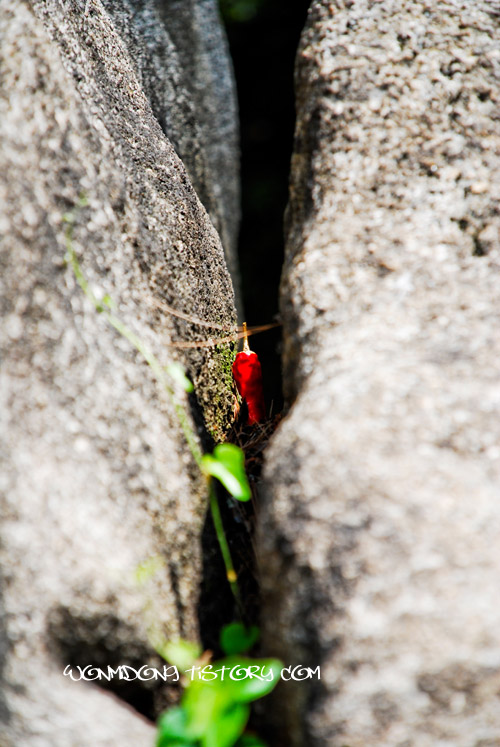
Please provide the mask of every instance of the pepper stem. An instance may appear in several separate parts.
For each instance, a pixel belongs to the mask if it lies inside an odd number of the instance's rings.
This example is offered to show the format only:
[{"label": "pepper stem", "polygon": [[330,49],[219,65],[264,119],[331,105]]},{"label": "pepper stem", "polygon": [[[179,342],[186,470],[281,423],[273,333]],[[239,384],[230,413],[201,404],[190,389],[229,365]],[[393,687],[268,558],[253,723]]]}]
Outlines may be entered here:
[{"label": "pepper stem", "polygon": [[246,322],[243,322],[243,352],[247,353],[251,352],[249,346],[247,330],[247,326]]}]

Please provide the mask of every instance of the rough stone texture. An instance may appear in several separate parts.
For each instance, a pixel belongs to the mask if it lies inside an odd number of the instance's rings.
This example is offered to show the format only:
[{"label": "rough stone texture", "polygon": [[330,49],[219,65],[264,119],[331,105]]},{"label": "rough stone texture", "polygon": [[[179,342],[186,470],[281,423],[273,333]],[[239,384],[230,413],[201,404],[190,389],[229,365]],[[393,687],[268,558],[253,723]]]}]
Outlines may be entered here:
[{"label": "rough stone texture", "polygon": [[217,0],[152,0],[142,3],[131,0],[104,0],[103,5],[112,19],[128,49],[134,68],[159,123],[180,157],[198,194],[221,238],[239,305],[240,299],[237,247],[240,212],[238,119],[235,88],[227,43],[219,18]]},{"label": "rough stone texture", "polygon": [[[195,395],[177,394],[199,424],[221,436],[233,402],[227,383],[227,350],[192,350],[182,356],[166,346],[172,339],[195,340],[216,332],[173,318],[157,305],[162,301],[199,318],[230,324],[235,320],[233,291],[219,238],[148,101],[145,70],[149,46],[131,57],[131,38],[139,45],[140,26],[125,31],[132,4],[125,5],[119,24],[117,8],[96,2],[1,2],[0,10],[0,279],[2,312],[1,339],[1,550],[3,610],[0,642],[0,744],[33,747],[80,745],[151,745],[154,727],[109,693],[62,677],[63,665],[156,664],[149,640],[152,624],[167,637],[198,637],[196,609],[200,576],[200,534],[205,512],[205,486],[189,451],[170,399],[162,393],[141,356],[98,314],[77,285],[71,268],[65,265],[64,213],[74,216],[73,245],[93,293],[112,297],[119,317],[165,365],[175,357],[183,362],[195,384]],[[126,691],[114,680],[113,691],[145,711],[154,711],[157,698],[146,686]],[[168,95],[161,104],[171,127],[182,133],[185,114]],[[154,557],[156,570],[142,586],[135,578],[139,563]],[[177,90],[168,75],[183,76],[170,59],[164,90]],[[159,13],[155,3],[139,3],[138,18]],[[198,149],[210,168],[211,159],[201,138]],[[85,192],[89,206],[75,209],[81,194]],[[162,44],[166,34],[159,20],[158,37]],[[204,121],[202,129],[218,126]]]},{"label": "rough stone texture", "polygon": [[288,662],[321,667],[321,681],[282,685],[270,713],[287,731],[280,745],[463,747],[500,744],[500,501],[500,306],[500,145],[499,112],[500,58],[499,4],[495,2],[313,1],[297,60],[297,122],[287,226],[287,251],[282,286],[285,384],[291,409],[268,449],[265,474],[267,501],[261,517],[259,556],[264,588],[263,616],[267,650]]}]

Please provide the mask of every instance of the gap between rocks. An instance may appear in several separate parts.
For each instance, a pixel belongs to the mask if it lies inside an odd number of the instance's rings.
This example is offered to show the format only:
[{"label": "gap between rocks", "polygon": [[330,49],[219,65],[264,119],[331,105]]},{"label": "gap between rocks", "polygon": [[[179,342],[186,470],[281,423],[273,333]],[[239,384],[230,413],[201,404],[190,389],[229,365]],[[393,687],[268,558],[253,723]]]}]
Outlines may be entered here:
[{"label": "gap between rocks", "polygon": [[[237,10],[243,3],[221,2],[236,80],[240,120],[242,215],[239,240],[239,259],[245,319],[250,326],[275,321],[279,311],[279,286],[284,254],[283,220],[288,197],[288,176],[292,151],[295,119],[293,73],[296,52],[309,7],[309,0],[299,0],[292,4],[284,0],[254,0],[254,16],[243,22],[236,21]],[[263,428],[247,429],[236,426],[227,438],[245,450],[247,471],[256,495],[251,507],[220,496],[221,510],[245,605],[246,623],[259,623],[260,600],[253,542],[254,515],[258,508],[258,486],[266,445],[276,426],[283,406],[281,359],[281,328],[251,338],[250,343],[262,364],[266,404],[271,418]],[[203,537],[204,574],[199,609],[200,631],[204,647],[217,652],[219,630],[234,619],[235,610],[210,517],[207,516]]]},{"label": "gap between rocks", "polygon": [[[288,175],[293,143],[294,119],[293,71],[296,51],[309,6],[309,0],[298,0],[293,5],[284,0],[255,0],[255,16],[244,23],[225,17],[227,32],[237,85],[241,131],[241,168],[242,214],[239,244],[239,257],[245,313],[248,325],[263,324],[276,320],[279,309],[279,285],[284,253],[283,220],[288,197]],[[281,330],[278,328],[253,338],[251,343],[262,363],[266,404],[271,418],[262,428],[252,429],[236,425],[227,438],[245,450],[249,478],[255,489],[255,499],[251,505],[236,503],[221,491],[219,499],[224,525],[237,573],[245,609],[245,623],[259,624],[260,599],[253,541],[255,513],[258,508],[258,486],[266,446],[277,424],[283,405],[280,352]],[[162,660],[153,661],[146,650],[126,651],[117,642],[116,649],[109,651],[108,639],[121,641],[120,620],[113,618],[91,619],[85,615],[77,620],[65,607],[54,610],[49,623],[49,636],[62,661],[72,665],[117,666],[124,661],[138,668],[146,661],[153,666],[162,666]],[[202,537],[203,575],[198,612],[201,640],[204,647],[219,655],[218,641],[220,629],[237,615],[211,520],[208,512]],[[151,721],[176,697],[174,691],[139,681],[128,682],[113,679],[100,685]],[[82,650],[80,640],[90,639],[88,649]],[[89,639],[89,628],[95,632]]]}]

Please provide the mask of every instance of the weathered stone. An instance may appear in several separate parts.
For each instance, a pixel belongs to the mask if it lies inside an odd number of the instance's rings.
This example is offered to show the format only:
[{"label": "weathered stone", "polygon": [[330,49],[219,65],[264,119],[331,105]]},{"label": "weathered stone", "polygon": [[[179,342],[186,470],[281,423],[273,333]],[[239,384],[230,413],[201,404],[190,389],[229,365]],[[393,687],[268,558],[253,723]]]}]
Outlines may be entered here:
[{"label": "weathered stone", "polygon": [[499,415],[500,299],[500,144],[498,93],[500,80],[499,5],[495,2],[349,2],[314,1],[297,60],[297,121],[287,225],[288,243],[282,286],[285,386],[291,408],[267,452],[266,483],[267,501],[261,517],[259,554],[264,589],[263,612],[267,650],[283,657],[287,664],[321,665],[321,680],[283,685],[276,695],[281,704],[269,710],[287,734],[281,743],[297,745],[464,746],[500,743],[500,608],[496,601],[500,584],[500,420]]},{"label": "weathered stone", "polygon": [[240,210],[238,119],[235,88],[226,39],[219,20],[218,5],[215,0],[151,0],[147,3],[138,3],[134,0],[105,0],[104,4],[126,45],[143,89],[162,128],[182,160],[199,198],[207,210],[223,244],[237,299],[240,305],[239,272],[237,258],[237,247]]},{"label": "weathered stone", "polygon": [[[141,31],[143,18],[158,18],[157,45],[166,44],[166,32],[155,3],[139,3],[134,26],[126,29],[132,6],[92,2],[2,2],[0,9],[0,275],[2,314],[1,336],[2,502],[1,552],[3,605],[1,645],[1,745],[150,745],[154,734],[152,726],[103,690],[62,677],[65,663],[99,666],[155,662],[150,641],[152,628],[169,637],[198,635],[196,610],[200,577],[200,534],[206,508],[205,484],[190,453],[171,399],[161,390],[141,355],[99,315],[77,285],[73,271],[65,262],[65,213],[74,219],[72,244],[92,293],[101,299],[108,293],[116,306],[115,313],[163,365],[177,358],[186,366],[196,388],[193,396],[178,392],[197,443],[202,422],[217,437],[228,423],[233,398],[227,380],[227,348],[192,350],[182,355],[168,346],[173,339],[196,340],[218,331],[201,328],[170,316],[160,304],[165,303],[196,317],[225,324],[235,323],[234,295],[221,244],[181,162],[151,109],[146,69],[158,71],[162,61],[154,56],[153,23]],[[126,694],[114,680],[112,690],[146,711],[155,711],[155,695],[146,685]],[[156,106],[181,133],[186,114],[172,96]],[[183,72],[171,59],[163,89],[174,92]],[[198,111],[194,95],[190,111],[201,129],[217,128],[217,122],[202,121],[209,109]],[[219,175],[210,175],[217,213],[224,216],[226,194],[216,194]],[[150,579],[140,585],[135,577],[139,564],[152,558]],[[202,137],[197,148],[209,174],[213,160]],[[83,193],[89,205],[76,207]]]}]

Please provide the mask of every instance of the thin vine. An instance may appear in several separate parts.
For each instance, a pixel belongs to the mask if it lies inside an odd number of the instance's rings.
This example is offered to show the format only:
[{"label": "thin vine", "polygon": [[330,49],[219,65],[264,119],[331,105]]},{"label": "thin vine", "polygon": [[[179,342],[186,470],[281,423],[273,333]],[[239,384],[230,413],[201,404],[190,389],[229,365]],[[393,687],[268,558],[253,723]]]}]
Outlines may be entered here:
[{"label": "thin vine", "polygon": [[[238,470],[237,478],[233,475],[232,482],[230,471],[234,462],[235,466],[245,459],[242,452],[232,463],[224,463],[216,456],[220,447],[216,447],[213,455],[204,455],[198,445],[186,411],[170,384],[169,379],[181,384],[186,392],[194,391],[192,383],[185,374],[180,364],[174,363],[163,366],[137,335],[114,313],[115,305],[109,295],[105,295],[101,300],[93,293],[79,263],[73,244],[73,232],[78,212],[87,205],[86,197],[81,197],[74,209],[63,216],[66,253],[65,261],[71,267],[78,284],[97,312],[103,315],[110,325],[137,350],[148,364],[161,387],[167,394],[173,405],[189,449],[197,465],[207,481],[211,514],[226,570],[226,575],[239,610],[241,610],[241,597],[237,581],[237,577],[222,523],[217,499],[212,481],[213,476],[219,479],[229,492],[236,498],[242,493],[250,495],[244,471]],[[238,447],[225,443],[226,454],[228,448],[241,451]]]},{"label": "thin vine", "polygon": [[[232,623],[221,630],[220,644],[226,658],[212,664],[196,645],[182,640],[161,642],[154,648],[167,660],[182,671],[185,689],[180,705],[166,710],[159,719],[156,746],[162,747],[267,747],[257,735],[244,733],[250,713],[250,702],[271,692],[278,680],[282,663],[275,659],[250,659],[242,656],[253,646],[259,636],[259,630],[255,626],[249,629],[242,623]],[[175,394],[170,381],[180,384],[187,393],[193,391],[193,385],[180,365],[174,362],[164,367],[136,334],[115,313],[115,305],[108,294],[99,300],[90,287],[81,269],[73,244],[73,233],[78,211],[88,204],[85,197],[81,197],[74,209],[63,216],[66,252],[65,259],[82,291],[98,313],[102,314],[109,324],[137,350],[150,367],[156,379],[171,401],[191,454],[207,482],[210,509],[213,523],[226,571],[226,576],[239,612],[243,617],[243,605],[237,577],[223,525],[214,480],[218,480],[237,501],[248,501],[252,496],[244,466],[245,456],[239,447],[231,443],[218,444],[212,453],[202,453],[184,407]],[[246,669],[251,673],[257,669],[267,674],[256,681],[252,673],[247,680],[224,678],[225,671]],[[185,679],[188,671],[192,672],[191,680]],[[196,679],[194,672],[202,673]],[[215,344],[225,341],[218,339]]]}]

